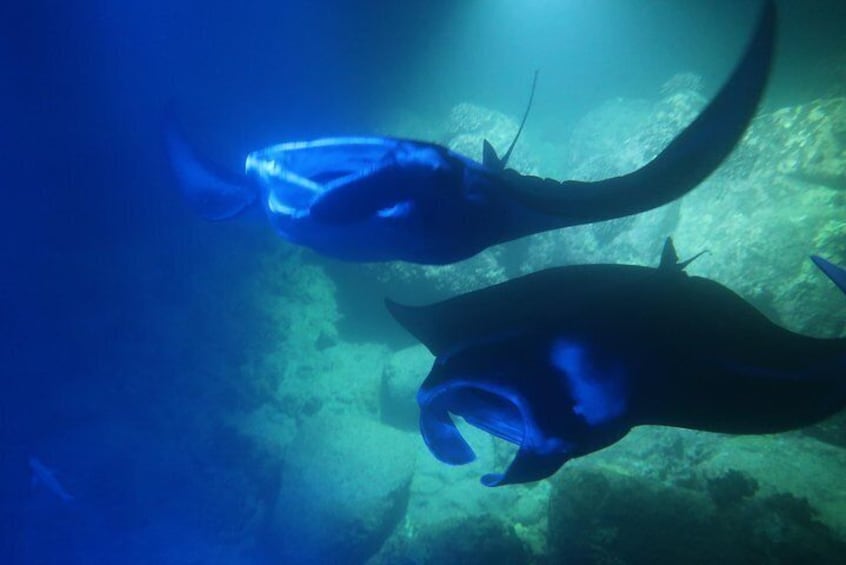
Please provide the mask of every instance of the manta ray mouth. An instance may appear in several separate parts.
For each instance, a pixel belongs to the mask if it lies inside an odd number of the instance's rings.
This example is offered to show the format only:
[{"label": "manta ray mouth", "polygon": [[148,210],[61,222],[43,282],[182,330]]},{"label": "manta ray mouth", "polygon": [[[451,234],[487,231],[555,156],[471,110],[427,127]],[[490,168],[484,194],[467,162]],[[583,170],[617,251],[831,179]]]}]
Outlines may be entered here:
[{"label": "manta ray mouth", "polygon": [[284,178],[288,182],[300,182],[304,187],[313,188],[323,186],[330,188],[335,183],[341,182],[351,175],[357,175],[379,163],[394,152],[399,144],[396,140],[388,138],[354,137],[337,137],[305,142],[288,142],[275,145],[249,154],[246,160],[245,168],[247,173],[253,173],[270,178]]},{"label": "manta ray mouth", "polygon": [[475,454],[455,425],[451,414],[462,417],[467,423],[496,437],[520,446],[526,436],[526,424],[519,397],[494,387],[481,386],[477,383],[452,383],[429,390],[421,390],[417,397],[421,408],[420,425],[424,440],[435,457],[448,464],[459,465],[469,463],[475,459]]},{"label": "manta ray mouth", "polygon": [[289,142],[275,145],[249,154],[246,159],[245,172],[258,178],[263,185],[272,191],[277,200],[292,208],[306,208],[316,196],[370,174],[379,169],[379,165],[397,149],[398,141],[388,138],[354,137],[337,137],[304,142]]}]

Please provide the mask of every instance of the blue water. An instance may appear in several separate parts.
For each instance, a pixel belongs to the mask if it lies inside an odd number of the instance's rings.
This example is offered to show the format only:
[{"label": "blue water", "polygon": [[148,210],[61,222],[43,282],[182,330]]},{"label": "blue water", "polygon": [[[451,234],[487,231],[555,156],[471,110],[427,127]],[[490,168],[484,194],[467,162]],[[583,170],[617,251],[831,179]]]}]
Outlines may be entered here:
[{"label": "blue water", "polygon": [[[374,476],[408,472],[400,465],[362,472],[308,453],[330,435],[329,454],[382,461],[423,447],[411,424],[394,446],[379,443],[381,428],[344,444],[345,439],[370,428],[348,419],[347,411],[378,412],[379,378],[392,353],[412,344],[381,312],[381,291],[366,267],[329,262],[278,239],[258,216],[220,224],[203,222],[184,206],[161,144],[161,121],[165,107],[175,108],[193,141],[222,166],[238,171],[246,152],[272,143],[328,135],[444,132],[440,126],[456,103],[469,102],[519,117],[535,67],[542,71],[528,134],[538,147],[568,139],[578,120],[611,98],[657,98],[661,84],[675,73],[695,68],[708,95],[716,89],[743,45],[757,3],[732,1],[679,3],[649,0],[633,5],[622,0],[359,2],[153,0],[149,2],[25,2],[0,6],[0,193],[3,199],[0,244],[0,562],[13,564],[172,563],[271,563],[336,559],[337,533],[314,527],[335,504],[349,512],[348,492],[369,494]],[[832,69],[843,70],[845,9],[837,0],[782,4],[783,29],[775,73],[764,107],[771,110],[833,94]],[[484,490],[437,488],[440,468],[422,451],[416,454],[418,473],[430,482],[412,483],[410,509],[381,508],[394,542],[383,563],[404,554],[405,563],[468,561],[463,547],[450,554],[439,540],[456,537],[450,521],[469,516],[449,500],[472,497],[472,512],[494,516],[516,500]],[[506,558],[524,529],[473,520],[480,528],[470,540],[502,541]],[[33,478],[32,457],[43,464],[71,499]],[[343,360],[372,376],[361,385],[354,369],[321,385],[322,371],[343,374]],[[398,294],[437,295],[425,283],[395,287]],[[353,563],[377,553],[382,546],[362,544],[348,556]],[[407,516],[447,516],[427,529]],[[543,547],[519,555],[543,555]]]}]

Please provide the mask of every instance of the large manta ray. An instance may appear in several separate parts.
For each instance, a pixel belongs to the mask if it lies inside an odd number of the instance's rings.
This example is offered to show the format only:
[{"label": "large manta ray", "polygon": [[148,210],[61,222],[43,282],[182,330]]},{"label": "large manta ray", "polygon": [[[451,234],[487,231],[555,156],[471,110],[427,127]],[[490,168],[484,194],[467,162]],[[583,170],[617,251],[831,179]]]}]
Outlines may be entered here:
[{"label": "large manta ray", "polygon": [[[621,440],[634,425],[662,425],[733,434],[769,433],[790,430],[820,421],[846,406],[846,339],[822,339],[803,336],[778,326],[730,290],[713,281],[685,274],[668,238],[659,269],[629,265],[579,265],[549,269],[428,306],[412,307],[386,302],[393,317],[437,357],[418,393],[421,434],[432,453],[441,461],[456,465],[472,462],[475,455],[454,424],[450,414],[461,416],[470,424],[519,446],[518,453],[504,474],[486,474],[481,480],[487,487],[540,480],[556,472],[567,460],[594,452]],[[816,256],[814,262],[846,293],[846,271]]]},{"label": "large manta ray", "polygon": [[327,138],[309,142],[282,143],[247,155],[244,175],[230,175],[202,162],[173,126],[167,128],[166,143],[171,162],[189,203],[203,216],[214,221],[233,217],[259,200],[278,233],[286,239],[332,257],[354,261],[380,261],[399,260],[427,264],[446,264],[470,257],[490,246],[548,230],[606,220],[649,210],[681,197],[709,176],[731,152],[752,119],[766,83],[772,59],[776,14],[772,0],[765,1],[754,33],[739,64],[704,111],[651,162],[632,173],[595,182],[559,181],[523,175],[505,167],[512,148],[500,159],[486,141],[482,164],[435,144],[403,139],[376,137]]}]

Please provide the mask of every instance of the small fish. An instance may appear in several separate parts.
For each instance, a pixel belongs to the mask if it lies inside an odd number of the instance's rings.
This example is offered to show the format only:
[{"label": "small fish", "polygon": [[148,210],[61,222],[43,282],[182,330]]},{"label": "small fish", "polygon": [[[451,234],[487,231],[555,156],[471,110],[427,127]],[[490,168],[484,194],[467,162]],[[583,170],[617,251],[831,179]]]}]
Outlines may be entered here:
[{"label": "small fish", "polygon": [[668,203],[688,193],[717,169],[737,144],[754,115],[769,76],[775,39],[776,11],[773,0],[765,1],[749,44],[733,72],[704,110],[652,162],[629,174],[592,182],[547,179],[521,174],[506,165],[524,124],[528,110],[510,147],[501,159],[485,140],[482,164],[437,144],[389,137],[340,137],[278,144],[247,155],[244,175],[228,174],[200,159],[180,133],[172,117],[166,120],[165,143],[173,169],[187,201],[201,216],[214,221],[232,218],[258,202],[281,237],[331,257],[352,261],[405,261],[424,264],[446,264],[466,259],[491,246],[545,231],[601,221],[643,212]]},{"label": "small fish", "polygon": [[[475,456],[450,417],[458,414],[470,424],[520,447],[514,460],[504,473],[490,473],[481,479],[488,486],[535,481],[551,476],[567,461],[610,446],[638,425],[661,425],[732,434],[780,433],[815,423],[846,407],[846,338],[826,339],[804,336],[778,326],[731,290],[707,278],[686,275],[669,238],[658,268],[629,265],[576,265],[545,270],[427,306],[413,307],[386,302],[394,318],[437,357],[418,393],[421,433],[432,454],[445,463],[459,465],[472,461]],[[846,271],[815,255],[813,262],[846,293]]]},{"label": "small fish", "polygon": [[29,464],[32,474],[32,486],[42,484],[51,492],[65,503],[73,501],[75,497],[69,494],[56,477],[56,472],[45,465],[36,457],[32,456],[29,459]]}]

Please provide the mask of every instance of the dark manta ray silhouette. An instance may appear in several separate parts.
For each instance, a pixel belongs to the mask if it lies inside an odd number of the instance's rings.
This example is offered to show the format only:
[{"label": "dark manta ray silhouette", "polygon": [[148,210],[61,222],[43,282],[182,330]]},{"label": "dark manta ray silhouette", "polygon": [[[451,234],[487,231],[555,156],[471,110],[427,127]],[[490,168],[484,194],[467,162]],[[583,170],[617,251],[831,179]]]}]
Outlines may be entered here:
[{"label": "dark manta ray silhouette", "polygon": [[[457,465],[473,461],[474,454],[453,423],[450,414],[458,415],[474,426],[519,446],[518,454],[504,474],[486,474],[481,480],[487,487],[540,480],[556,472],[566,461],[614,444],[636,425],[663,425],[734,434],[770,433],[791,430],[821,420],[846,406],[846,339],[822,339],[803,336],[778,326],[729,289],[713,281],[685,274],[668,238],[659,268],[627,265],[579,265],[549,269],[428,306],[412,307],[386,302],[392,316],[437,357],[418,394],[421,433],[430,450],[441,461]],[[816,256],[813,261],[846,293],[846,271]]]},{"label": "dark manta ray silhouette", "polygon": [[525,175],[506,168],[511,149],[500,159],[486,141],[482,164],[432,143],[384,137],[327,138],[309,142],[284,143],[251,153],[246,159],[246,175],[229,175],[201,162],[173,126],[167,128],[166,145],[175,171],[189,203],[208,219],[219,220],[235,216],[259,199],[280,236],[334,258],[356,261],[402,260],[427,264],[443,264],[465,259],[490,246],[543,231],[605,220],[645,211],[678,199],[710,175],[733,149],[753,117],[769,74],[773,50],[776,14],[772,0],[765,1],[752,38],[736,68],[704,111],[651,162],[631,174],[594,182],[558,181]]}]

